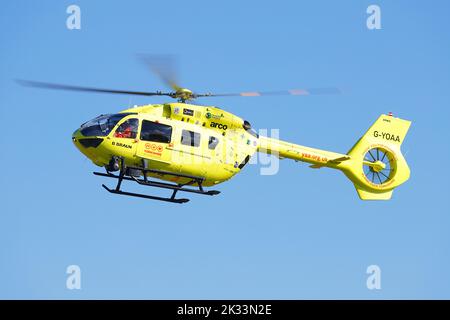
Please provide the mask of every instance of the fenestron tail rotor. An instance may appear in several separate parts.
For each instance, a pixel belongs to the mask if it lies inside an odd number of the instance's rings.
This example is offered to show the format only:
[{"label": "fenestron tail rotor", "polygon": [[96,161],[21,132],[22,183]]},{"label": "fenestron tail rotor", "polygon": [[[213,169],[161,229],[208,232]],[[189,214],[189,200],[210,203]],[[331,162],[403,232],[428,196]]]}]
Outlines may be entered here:
[{"label": "fenestron tail rotor", "polygon": [[382,185],[386,183],[391,180],[394,175],[395,171],[395,166],[394,155],[389,151],[385,149],[380,147],[369,149],[366,153],[363,162],[363,171],[367,180],[376,185]]}]

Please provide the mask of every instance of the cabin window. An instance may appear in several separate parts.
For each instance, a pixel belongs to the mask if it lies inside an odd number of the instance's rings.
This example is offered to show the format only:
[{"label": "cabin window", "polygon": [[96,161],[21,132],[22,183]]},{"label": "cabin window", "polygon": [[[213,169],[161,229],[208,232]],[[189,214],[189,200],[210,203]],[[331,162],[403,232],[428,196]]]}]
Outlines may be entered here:
[{"label": "cabin window", "polygon": [[133,118],[125,121],[117,128],[114,134],[114,137],[119,138],[128,138],[135,139],[137,136],[138,127],[139,123],[138,119]]},{"label": "cabin window", "polygon": [[213,136],[210,136],[208,142],[208,148],[212,150],[214,150],[218,144],[219,143],[219,139]]},{"label": "cabin window", "polygon": [[186,130],[182,130],[181,143],[181,144],[189,146],[197,147],[200,146],[200,134],[195,132]]},{"label": "cabin window", "polygon": [[164,143],[168,143],[171,141],[172,131],[172,127],[168,125],[163,124],[145,120],[142,121],[142,126],[141,130],[140,139],[144,141],[148,141]]}]

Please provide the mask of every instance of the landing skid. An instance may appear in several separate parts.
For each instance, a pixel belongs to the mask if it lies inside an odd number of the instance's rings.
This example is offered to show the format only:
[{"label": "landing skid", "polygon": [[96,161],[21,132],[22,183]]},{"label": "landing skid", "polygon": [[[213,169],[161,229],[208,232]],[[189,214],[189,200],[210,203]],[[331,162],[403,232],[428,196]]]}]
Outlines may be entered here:
[{"label": "landing skid", "polygon": [[[120,159],[120,171],[118,176],[108,171],[106,173],[94,172],[94,175],[117,179],[117,185],[113,190],[102,183],[102,187],[109,192],[115,194],[137,197],[154,200],[176,203],[184,203],[190,200],[186,198],[175,198],[178,191],[212,196],[220,193],[220,191],[214,190],[204,191],[202,184],[205,178],[201,177],[188,175],[171,172],[145,168],[145,162],[143,167],[131,166],[125,166],[123,159]],[[121,189],[121,185],[124,180],[137,182],[140,185],[160,188],[165,189],[173,190],[171,197],[162,197],[123,191]],[[191,179],[189,182],[182,184],[175,184],[149,180],[147,175],[150,173]],[[137,171],[143,174],[143,179],[135,176]],[[198,189],[186,187],[186,186],[197,184]]]}]

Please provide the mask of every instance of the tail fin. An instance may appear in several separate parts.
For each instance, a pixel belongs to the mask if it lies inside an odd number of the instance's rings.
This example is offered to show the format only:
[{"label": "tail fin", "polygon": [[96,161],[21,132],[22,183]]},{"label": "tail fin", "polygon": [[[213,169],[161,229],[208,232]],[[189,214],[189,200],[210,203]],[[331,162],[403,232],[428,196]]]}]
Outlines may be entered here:
[{"label": "tail fin", "polygon": [[354,184],[359,196],[363,200],[386,200],[390,199],[394,188],[409,180],[410,170],[401,152],[400,147],[412,122],[388,115],[381,115],[378,119],[358,141],[348,153],[350,160],[342,162],[341,169]]}]

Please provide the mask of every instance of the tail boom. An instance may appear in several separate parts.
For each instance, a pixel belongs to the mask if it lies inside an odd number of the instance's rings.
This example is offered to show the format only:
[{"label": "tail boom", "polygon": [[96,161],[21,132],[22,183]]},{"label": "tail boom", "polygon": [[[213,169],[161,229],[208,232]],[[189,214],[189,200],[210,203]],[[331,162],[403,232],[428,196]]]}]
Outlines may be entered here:
[{"label": "tail boom", "polygon": [[340,160],[348,158],[347,155],[329,151],[313,148],[291,143],[276,139],[260,136],[259,139],[258,152],[261,152],[274,155],[282,159],[286,158],[298,161],[310,163],[313,167],[317,168],[327,166],[325,167],[337,168],[340,162],[334,160]]}]

